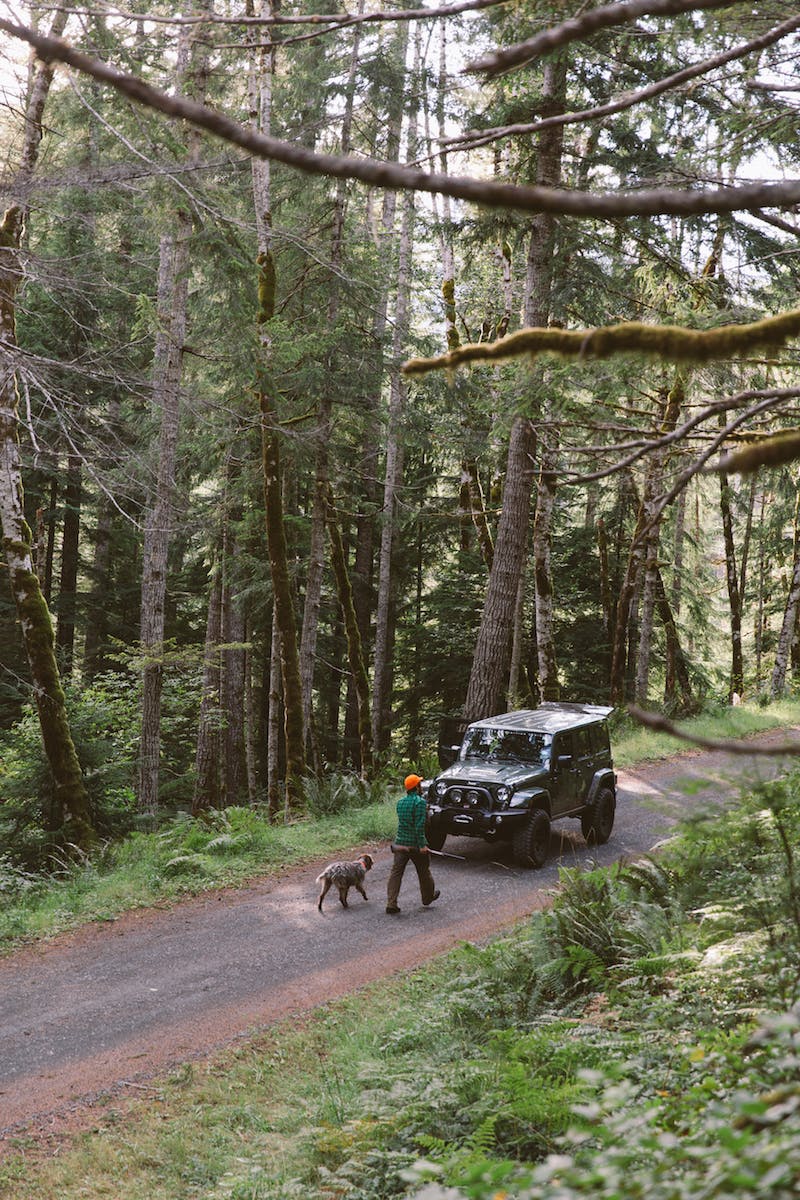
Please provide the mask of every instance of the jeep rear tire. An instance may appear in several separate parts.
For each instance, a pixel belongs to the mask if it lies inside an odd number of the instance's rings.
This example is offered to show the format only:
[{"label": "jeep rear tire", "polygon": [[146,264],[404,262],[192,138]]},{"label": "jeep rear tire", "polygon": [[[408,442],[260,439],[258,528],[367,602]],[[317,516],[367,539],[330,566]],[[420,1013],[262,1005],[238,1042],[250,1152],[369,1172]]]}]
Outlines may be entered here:
[{"label": "jeep rear tire", "polygon": [[532,810],[529,818],[513,837],[513,853],[515,861],[521,866],[539,868],[545,864],[549,854],[550,832],[550,819],[544,809]]},{"label": "jeep rear tire", "polygon": [[600,788],[593,800],[587,805],[581,815],[581,830],[588,845],[598,845],[605,844],[609,839],[614,823],[616,802],[614,794],[609,788]]}]

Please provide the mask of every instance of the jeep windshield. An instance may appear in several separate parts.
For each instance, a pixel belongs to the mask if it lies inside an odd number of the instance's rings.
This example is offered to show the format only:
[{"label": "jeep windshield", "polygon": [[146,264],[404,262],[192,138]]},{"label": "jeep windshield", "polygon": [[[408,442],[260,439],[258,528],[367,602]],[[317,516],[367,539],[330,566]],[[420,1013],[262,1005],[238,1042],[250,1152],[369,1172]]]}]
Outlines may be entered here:
[{"label": "jeep windshield", "polygon": [[481,727],[467,731],[460,753],[460,759],[504,760],[545,766],[549,762],[552,742],[552,735],[543,733],[512,731],[496,728]]}]

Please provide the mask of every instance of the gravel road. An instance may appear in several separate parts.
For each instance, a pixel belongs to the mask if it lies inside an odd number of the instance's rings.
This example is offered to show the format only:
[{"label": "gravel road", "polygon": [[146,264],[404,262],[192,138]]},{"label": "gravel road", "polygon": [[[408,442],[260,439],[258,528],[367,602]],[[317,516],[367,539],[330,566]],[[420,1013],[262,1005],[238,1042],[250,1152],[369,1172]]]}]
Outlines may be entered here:
[{"label": "gravel road", "polygon": [[[465,856],[466,861],[435,858],[432,871],[443,896],[431,908],[422,908],[412,866],[407,871],[400,899],[402,913],[392,918],[383,911],[391,856],[387,844],[367,847],[377,860],[366,882],[369,903],[352,891],[348,911],[329,892],[322,915],[317,910],[315,877],[325,862],[291,870],[246,888],[208,894],[163,910],[129,913],[111,923],[96,924],[0,960],[0,1149],[11,1133],[56,1130],[60,1119],[74,1125],[100,1094],[128,1092],[174,1065],[206,1054],[290,1014],[299,1013],[391,973],[413,968],[459,942],[483,940],[545,905],[557,883],[559,866],[607,864],[647,852],[666,835],[676,818],[697,807],[737,793],[743,776],[753,780],[775,774],[781,768],[778,760],[700,752],[618,773],[617,821],[609,844],[590,852],[581,836],[578,821],[554,826],[549,865],[535,872],[516,868],[506,848],[467,839],[448,839],[444,850]],[[784,740],[791,735],[783,731],[758,740]]]}]

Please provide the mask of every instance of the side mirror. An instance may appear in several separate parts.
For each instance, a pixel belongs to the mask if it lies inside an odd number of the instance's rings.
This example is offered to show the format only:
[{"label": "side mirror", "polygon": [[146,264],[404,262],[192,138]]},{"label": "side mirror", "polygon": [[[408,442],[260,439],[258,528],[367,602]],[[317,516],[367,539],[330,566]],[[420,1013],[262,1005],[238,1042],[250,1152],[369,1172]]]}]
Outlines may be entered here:
[{"label": "side mirror", "polygon": [[571,765],[572,761],[572,756],[568,754],[560,754],[557,759],[559,767],[566,767]]}]

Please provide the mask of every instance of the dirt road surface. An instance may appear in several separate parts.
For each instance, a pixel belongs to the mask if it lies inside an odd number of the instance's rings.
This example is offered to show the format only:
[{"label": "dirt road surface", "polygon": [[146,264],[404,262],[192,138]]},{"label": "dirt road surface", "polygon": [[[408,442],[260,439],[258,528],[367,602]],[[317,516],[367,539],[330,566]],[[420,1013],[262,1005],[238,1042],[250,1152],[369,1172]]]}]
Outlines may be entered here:
[{"label": "dirt road surface", "polygon": [[[303,1012],[384,976],[413,967],[461,942],[486,940],[549,902],[561,866],[611,863],[648,852],[665,836],[676,819],[693,809],[738,793],[742,775],[752,780],[773,776],[781,767],[778,759],[701,753],[618,773],[617,821],[609,844],[589,851],[574,820],[554,825],[550,860],[544,870],[530,871],[515,867],[507,848],[468,839],[448,839],[444,850],[465,856],[465,862],[436,857],[432,870],[442,898],[429,908],[422,908],[413,867],[406,872],[397,917],[385,914],[385,890],[391,856],[387,845],[369,846],[377,861],[366,882],[369,903],[353,892],[348,910],[329,892],[322,915],[317,910],[315,877],[325,863],[311,864],[241,889],[202,895],[163,910],[130,913],[111,923],[96,924],[0,960],[0,1152],[14,1133],[45,1134],[91,1121],[91,1103],[104,1094],[126,1094],[179,1063],[202,1057],[286,1016]],[[758,739],[783,741],[800,733],[784,731]]]}]

